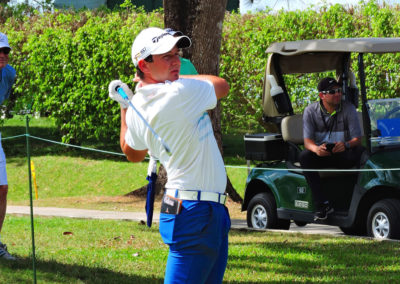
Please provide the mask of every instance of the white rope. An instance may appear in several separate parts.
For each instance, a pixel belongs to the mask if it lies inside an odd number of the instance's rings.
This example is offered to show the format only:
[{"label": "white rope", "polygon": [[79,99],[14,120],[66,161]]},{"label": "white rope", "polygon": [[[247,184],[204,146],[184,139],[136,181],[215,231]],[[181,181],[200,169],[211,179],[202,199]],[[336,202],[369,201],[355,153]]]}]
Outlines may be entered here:
[{"label": "white rope", "polygon": [[[328,172],[366,172],[387,171],[399,171],[400,169],[400,168],[392,168],[384,169],[386,168],[374,169],[311,169],[291,168],[280,168],[260,167],[255,166],[251,168],[254,169],[264,170],[283,171],[288,171],[305,172],[309,171]],[[248,169],[248,167],[244,166],[233,166],[227,165],[224,167],[229,168]]]},{"label": "white rope", "polygon": [[25,137],[26,135],[27,134],[23,134],[19,135],[10,137],[7,137],[3,138],[2,136],[1,140],[6,140],[13,139],[21,137]]},{"label": "white rope", "polygon": [[[400,171],[400,168],[386,168],[388,169],[383,168],[375,169],[377,168],[371,169],[312,169],[290,168],[281,168],[263,167],[259,167],[255,166],[251,169],[267,170],[276,171],[283,171],[306,172],[310,171],[327,172],[371,172],[396,171]],[[22,134],[16,136],[1,138],[3,140],[8,140],[23,137],[29,136],[31,138],[47,142],[65,146],[77,148],[97,152],[121,156],[126,156],[122,153],[106,151],[93,148],[79,146],[71,144],[64,143],[38,137],[27,134]],[[250,168],[246,166],[241,166],[225,165],[225,168],[244,169],[248,170]],[[149,157],[146,157],[146,161],[150,159]]]}]

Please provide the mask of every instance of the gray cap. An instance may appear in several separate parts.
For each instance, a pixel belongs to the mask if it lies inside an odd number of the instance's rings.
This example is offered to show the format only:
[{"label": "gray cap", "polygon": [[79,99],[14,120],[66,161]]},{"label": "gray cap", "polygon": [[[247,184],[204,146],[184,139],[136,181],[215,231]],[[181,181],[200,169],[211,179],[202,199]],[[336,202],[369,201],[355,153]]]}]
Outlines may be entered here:
[{"label": "gray cap", "polygon": [[0,32],[0,48],[7,48],[11,49],[11,47],[9,45],[7,36],[5,34]]}]

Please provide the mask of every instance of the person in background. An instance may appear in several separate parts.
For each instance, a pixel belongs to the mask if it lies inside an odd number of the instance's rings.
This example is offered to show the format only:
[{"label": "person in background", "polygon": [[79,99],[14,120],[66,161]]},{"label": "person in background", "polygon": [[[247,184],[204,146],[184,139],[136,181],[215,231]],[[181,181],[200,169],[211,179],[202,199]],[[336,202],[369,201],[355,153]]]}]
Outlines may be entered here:
[{"label": "person in background", "polygon": [[[301,153],[299,159],[302,168],[307,169],[332,168],[350,168],[359,165],[361,155],[363,148],[361,145],[361,139],[362,133],[356,109],[352,103],[342,101],[342,90],[339,83],[333,78],[327,77],[319,81],[318,88],[320,101],[310,105],[304,110],[303,119],[304,149]],[[332,213],[333,209],[323,190],[318,172],[314,171],[305,171],[304,175],[311,189],[313,197],[316,207],[315,220],[322,220],[326,219],[328,214]]]},{"label": "person in background", "polygon": [[[0,32],[0,105],[10,96],[14,82],[16,77],[16,73],[15,69],[8,64],[9,59],[9,55],[11,48],[9,45],[7,36],[3,33]],[[0,135],[0,234],[1,232],[6,213],[7,201],[8,185],[6,169],[6,159],[4,151],[1,144],[1,132]],[[9,254],[8,250],[6,245],[2,243],[0,237],[0,257],[9,260],[15,260],[15,257]]]},{"label": "person in background", "polygon": [[[244,15],[248,13],[255,13],[259,12],[264,11],[271,5],[270,1],[264,0],[240,0],[239,3],[239,10],[241,15]],[[276,6],[276,1],[275,4]]]}]

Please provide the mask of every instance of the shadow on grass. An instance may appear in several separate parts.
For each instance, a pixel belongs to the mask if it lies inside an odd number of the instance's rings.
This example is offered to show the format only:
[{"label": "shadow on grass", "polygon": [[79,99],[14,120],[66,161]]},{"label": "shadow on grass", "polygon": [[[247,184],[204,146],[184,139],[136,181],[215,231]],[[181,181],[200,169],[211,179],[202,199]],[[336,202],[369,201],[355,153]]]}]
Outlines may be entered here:
[{"label": "shadow on grass", "polygon": [[[231,261],[227,261],[229,270],[238,271],[246,271],[250,274],[258,275],[258,278],[273,275],[272,279],[279,279],[279,281],[256,281],[256,283],[292,283],[297,281],[304,282],[345,283],[400,283],[400,265],[398,261],[400,254],[400,242],[394,241],[380,241],[352,238],[329,238],[317,235],[307,236],[300,234],[282,235],[278,237],[261,232],[258,241],[253,242],[231,241],[230,246],[231,251],[230,256]],[[230,236],[240,237],[243,233],[231,231]],[[240,281],[233,281],[230,283],[244,283]],[[283,241],[275,241],[279,238]]]},{"label": "shadow on grass", "polygon": [[[398,262],[400,247],[400,243],[388,241],[382,242],[351,238],[329,238],[317,235],[305,236],[298,234],[273,234],[267,233],[251,234],[254,238],[249,239],[244,232],[230,231],[230,248],[227,271],[224,283],[234,283],[238,284],[251,283],[291,283],[295,282],[318,283],[399,283],[400,277],[400,266]],[[73,283],[162,283],[163,279],[151,276],[146,277],[135,275],[131,275],[102,268],[91,267],[75,264],[65,264],[54,261],[39,261],[37,263],[38,281],[42,283],[58,283],[62,282]],[[32,267],[31,259],[25,258],[15,262],[0,261],[2,268],[7,267],[13,274],[24,273],[26,277]],[[239,275],[236,279],[232,279],[232,275]],[[232,241],[232,237],[238,238]]]},{"label": "shadow on grass", "polygon": [[[106,284],[113,283],[147,283],[152,284],[159,283],[163,283],[163,279],[150,276],[146,277],[134,275],[130,275],[103,268],[97,268],[74,264],[73,265],[61,263],[54,261],[46,261],[36,260],[36,275],[38,283],[78,283],[97,284],[102,283]],[[26,277],[30,271],[33,280],[32,260],[29,258],[21,258],[14,262],[6,261],[0,261],[2,268],[8,268],[13,274],[20,273],[21,275],[11,279],[21,281],[18,283],[28,283]],[[23,280],[22,275],[26,275]]]}]

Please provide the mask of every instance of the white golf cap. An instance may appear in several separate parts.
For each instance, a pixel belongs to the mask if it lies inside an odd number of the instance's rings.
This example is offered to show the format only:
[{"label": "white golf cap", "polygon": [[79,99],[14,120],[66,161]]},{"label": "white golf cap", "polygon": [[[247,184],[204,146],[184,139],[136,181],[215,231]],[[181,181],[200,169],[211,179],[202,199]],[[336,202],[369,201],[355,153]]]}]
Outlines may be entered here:
[{"label": "white golf cap", "polygon": [[7,48],[11,49],[10,45],[9,47],[8,39],[6,35],[0,32],[0,48]]},{"label": "white golf cap", "polygon": [[180,31],[177,31],[171,28],[167,28],[164,30],[173,36],[181,36],[184,34]]},{"label": "white golf cap", "polygon": [[155,55],[162,54],[166,53],[173,49],[176,44],[178,48],[186,48],[191,46],[191,40],[186,36],[180,36],[174,37],[168,32],[164,30],[159,28],[152,27],[142,30],[135,39],[132,45],[131,55],[134,65],[137,66],[139,61],[144,59],[151,55]]}]

